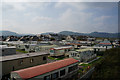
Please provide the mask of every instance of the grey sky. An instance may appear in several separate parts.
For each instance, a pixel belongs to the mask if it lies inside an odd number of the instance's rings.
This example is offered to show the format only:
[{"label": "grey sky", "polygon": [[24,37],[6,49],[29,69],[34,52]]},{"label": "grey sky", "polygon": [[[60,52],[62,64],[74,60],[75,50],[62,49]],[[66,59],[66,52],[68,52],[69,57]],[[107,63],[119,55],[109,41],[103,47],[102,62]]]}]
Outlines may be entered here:
[{"label": "grey sky", "polygon": [[69,31],[82,32],[80,33],[85,32],[87,33],[95,31],[104,32],[117,32],[118,30],[118,7],[117,2],[18,2],[4,2],[2,5],[2,25],[3,30],[7,30],[14,31],[20,33],[34,33],[53,32],[58,32],[67,30]]}]

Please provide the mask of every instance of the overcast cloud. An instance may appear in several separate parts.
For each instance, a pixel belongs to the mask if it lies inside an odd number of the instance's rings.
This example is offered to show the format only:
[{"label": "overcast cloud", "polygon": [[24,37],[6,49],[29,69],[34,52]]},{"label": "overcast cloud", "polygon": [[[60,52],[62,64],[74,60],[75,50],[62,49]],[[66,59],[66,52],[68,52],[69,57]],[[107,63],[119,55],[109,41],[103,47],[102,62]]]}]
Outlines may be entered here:
[{"label": "overcast cloud", "polygon": [[3,30],[16,31],[14,32],[23,33],[34,33],[53,32],[58,32],[67,30],[71,31],[80,32],[85,32],[87,33],[96,31],[103,32],[117,32],[118,30],[118,7],[117,2],[18,2],[4,2],[2,5],[2,26]]}]

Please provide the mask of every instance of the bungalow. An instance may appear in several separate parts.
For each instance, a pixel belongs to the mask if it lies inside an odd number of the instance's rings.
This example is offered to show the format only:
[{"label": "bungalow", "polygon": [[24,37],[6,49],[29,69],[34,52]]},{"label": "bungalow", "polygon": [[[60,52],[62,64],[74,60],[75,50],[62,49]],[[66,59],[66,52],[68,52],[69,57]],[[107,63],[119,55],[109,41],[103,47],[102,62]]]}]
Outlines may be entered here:
[{"label": "bungalow", "polygon": [[11,46],[9,47],[6,45],[0,45],[0,56],[4,56],[16,54],[16,47],[15,46]]},{"label": "bungalow", "polygon": [[83,46],[90,46],[94,44],[94,41],[80,41],[79,43]]},{"label": "bungalow", "polygon": [[90,48],[85,48],[87,49],[81,49],[74,51],[70,51],[69,57],[71,57],[80,61],[81,62],[86,62],[90,60],[91,59],[95,58],[96,56],[96,54],[94,54],[94,49]]},{"label": "bungalow", "polygon": [[72,79],[76,77],[77,77],[78,67],[78,60],[76,60],[72,58],[68,58],[68,59],[61,60],[51,63],[49,63],[45,64],[32,67],[24,69],[23,69],[16,71],[11,72],[11,80],[37,80],[35,79],[40,80],[65,80]]},{"label": "bungalow", "polygon": [[75,49],[71,46],[63,46],[61,47],[51,48],[50,51],[50,56],[58,57],[61,56],[66,56],[70,53],[68,52],[74,50]]},{"label": "bungalow", "polygon": [[67,36],[66,39],[66,41],[73,41],[73,38],[71,36]]},{"label": "bungalow", "polygon": [[66,45],[72,46],[76,49],[80,48],[81,46],[81,44],[77,43],[67,43]]},{"label": "bungalow", "polygon": [[106,40],[105,40],[101,42],[94,46],[97,47],[102,47],[108,49],[112,48],[112,45],[110,41]]},{"label": "bungalow", "polygon": [[40,52],[38,53],[31,53],[21,54],[17,54],[13,55],[5,56],[0,57],[0,63],[2,63],[2,67],[1,65],[2,69],[2,72],[1,72],[4,79],[7,75],[9,77],[10,72],[16,70],[22,69],[30,67],[39,65],[47,63],[47,56],[50,54],[46,53]]},{"label": "bungalow", "polygon": [[50,49],[55,47],[59,47],[56,45],[37,45],[36,49],[35,47],[35,52],[43,51],[46,52],[50,52]]}]

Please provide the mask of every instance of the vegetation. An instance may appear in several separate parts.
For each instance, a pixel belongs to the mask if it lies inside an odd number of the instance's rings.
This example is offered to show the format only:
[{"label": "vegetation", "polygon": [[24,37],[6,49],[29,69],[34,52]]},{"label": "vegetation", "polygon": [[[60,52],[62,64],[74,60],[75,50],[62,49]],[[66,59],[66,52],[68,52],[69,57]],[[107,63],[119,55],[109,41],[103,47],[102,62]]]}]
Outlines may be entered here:
[{"label": "vegetation", "polygon": [[48,59],[55,60],[57,59],[54,58],[49,56]]},{"label": "vegetation", "polygon": [[[79,65],[83,68],[79,69],[79,73],[84,74],[85,73],[91,68],[94,66],[95,66],[95,64],[101,61],[101,58],[98,59],[90,63],[86,64],[84,63]],[[81,73],[81,69],[83,72]],[[101,57],[101,56],[100,55],[100,57]],[[88,69],[88,67],[89,67],[89,68]]]},{"label": "vegetation", "polygon": [[55,59],[57,60],[61,60],[67,58],[65,57],[61,57],[59,58]]},{"label": "vegetation", "polygon": [[29,53],[27,51],[19,50],[15,50],[18,52],[25,53]]},{"label": "vegetation", "polygon": [[62,57],[56,58],[49,56],[48,59],[55,60],[61,60],[66,58],[67,57]]},{"label": "vegetation", "polygon": [[50,40],[53,41],[56,39],[52,37],[51,36]]},{"label": "vegetation", "polygon": [[104,54],[104,55],[101,59],[101,60],[96,63],[95,66],[95,70],[91,78],[91,80],[97,80],[95,79],[100,80],[104,80],[108,79],[111,80],[109,79],[116,80],[120,80],[120,75],[119,77],[120,73],[120,56],[119,58],[120,54],[120,48],[112,48],[114,49],[107,50]]}]

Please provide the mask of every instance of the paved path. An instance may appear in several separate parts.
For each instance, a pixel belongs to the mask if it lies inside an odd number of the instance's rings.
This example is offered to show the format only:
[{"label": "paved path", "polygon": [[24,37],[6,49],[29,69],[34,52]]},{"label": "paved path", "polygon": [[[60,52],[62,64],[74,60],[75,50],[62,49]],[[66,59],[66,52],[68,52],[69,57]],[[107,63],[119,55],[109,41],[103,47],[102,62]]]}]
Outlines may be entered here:
[{"label": "paved path", "polygon": [[98,57],[88,62],[79,63],[82,64],[88,64],[94,61],[99,59],[101,57]]},{"label": "paved path", "polygon": [[101,57],[98,57],[94,59],[86,63],[88,63],[88,64],[94,61],[99,59]]},{"label": "paved path", "polygon": [[93,72],[95,67],[92,68],[83,75],[80,77],[81,78],[77,80],[88,80],[88,78],[92,75],[92,71]]}]

